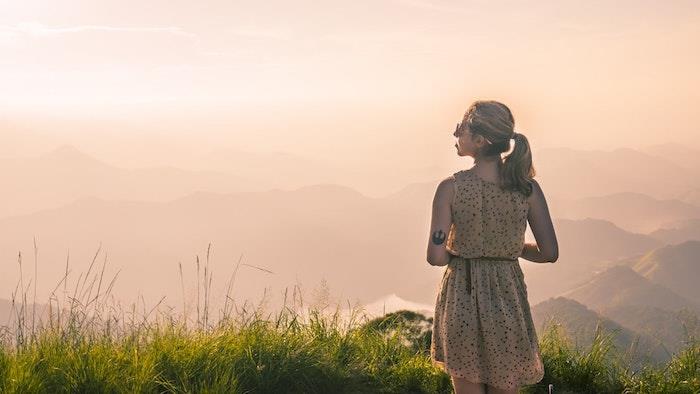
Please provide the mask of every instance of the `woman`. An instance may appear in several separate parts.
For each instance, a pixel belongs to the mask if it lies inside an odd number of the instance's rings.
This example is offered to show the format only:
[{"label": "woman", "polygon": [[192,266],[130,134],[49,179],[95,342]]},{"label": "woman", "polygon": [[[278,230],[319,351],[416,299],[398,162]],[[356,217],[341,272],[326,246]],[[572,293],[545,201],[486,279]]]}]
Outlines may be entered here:
[{"label": "woman", "polygon": [[[528,301],[526,286],[518,257],[538,263],[556,262],[558,255],[558,244],[543,192],[535,179],[529,142],[523,134],[514,132],[514,118],[509,108],[500,102],[480,100],[470,106],[455,131],[457,155],[474,157],[474,164],[471,168],[457,172],[439,183],[434,197],[427,260],[433,266],[446,266],[436,299],[431,348],[431,360],[451,376],[456,394],[471,393],[517,393],[521,385],[538,383],[545,374]],[[527,222],[535,237],[537,244],[524,244]],[[501,154],[510,150],[510,139],[514,139],[513,151],[502,160]]]}]

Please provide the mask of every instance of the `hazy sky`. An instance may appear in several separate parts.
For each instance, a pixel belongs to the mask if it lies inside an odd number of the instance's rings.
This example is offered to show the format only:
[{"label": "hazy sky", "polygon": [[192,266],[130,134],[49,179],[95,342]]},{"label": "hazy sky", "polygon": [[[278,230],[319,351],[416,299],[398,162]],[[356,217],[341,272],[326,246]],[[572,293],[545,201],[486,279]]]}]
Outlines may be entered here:
[{"label": "hazy sky", "polygon": [[467,106],[475,99],[497,99],[507,104],[516,115],[516,128],[529,136],[534,147],[571,146],[587,149],[641,146],[670,141],[697,145],[700,53],[700,1],[671,1],[537,1],[439,1],[435,0],[250,2],[232,1],[3,1],[0,16],[0,132],[4,135],[2,155],[50,149],[49,145],[68,142],[106,160],[134,165],[174,161],[174,152],[217,147],[233,147],[261,151],[285,151],[354,164],[362,162],[390,166],[443,164],[455,159],[451,132]]},{"label": "hazy sky", "polygon": [[[329,170],[324,183],[341,183],[371,195],[385,195],[418,180],[425,182],[472,163],[456,157],[452,131],[474,99],[499,99],[513,110],[517,130],[529,137],[534,150],[551,146],[609,150],[675,142],[700,150],[697,138],[700,121],[700,1],[596,0],[498,1],[387,0],[255,1],[0,0],[0,157],[38,155],[68,143],[98,159],[123,167],[169,164],[189,169],[199,156],[215,149],[292,153],[304,159],[265,156],[264,163],[243,160],[233,165],[263,182],[273,178],[286,163],[297,163],[299,168]],[[166,228],[141,226],[139,211],[116,199],[173,196],[206,187],[217,190],[237,180],[229,172],[222,181],[216,176],[162,170],[133,172],[86,165],[43,167],[77,151],[65,148],[48,161],[28,165],[26,175],[9,164],[0,171],[10,188],[4,199],[28,210],[62,203],[95,191],[110,202],[91,200],[75,203],[60,219],[6,221],[0,249],[9,254],[0,260],[13,264],[16,248],[31,256],[30,234],[39,233],[42,262],[60,261],[60,275],[67,248],[75,259],[93,255],[97,240],[121,242],[122,254],[110,254],[117,264],[133,264],[123,275],[147,279],[138,265],[162,262],[150,270],[171,270],[173,290],[179,288],[175,278],[177,261],[191,261],[200,246],[215,237],[230,255],[215,272],[232,273],[230,262],[244,251],[252,264],[289,268],[287,251],[300,248],[291,263],[315,273],[305,265],[309,239],[316,240],[318,230],[333,229],[324,213],[310,215],[306,225],[291,211],[289,220],[272,220],[256,234],[235,215],[252,212],[276,213],[253,205],[216,205],[202,218],[223,216],[219,228],[198,217],[199,208],[169,211],[155,206],[145,222]],[[396,214],[406,231],[409,248],[376,236],[377,224],[359,208],[366,200],[349,194],[350,219],[318,242],[342,253],[349,262],[368,262],[367,267],[398,267],[373,262],[426,264],[418,230],[428,232],[429,200],[408,190],[406,207],[423,206],[424,212],[407,208]],[[657,161],[658,172],[645,167],[628,179],[618,171],[595,168],[590,177],[578,172],[575,187],[617,185],[677,192],[692,172]],[[240,233],[253,234],[257,243],[268,239],[258,236],[270,226],[281,232],[278,239],[295,243],[287,249],[242,243]],[[93,205],[114,216],[120,233],[101,233],[102,217],[90,210]],[[64,231],[64,223],[75,223],[81,211],[97,224]],[[612,159],[603,154],[605,162],[621,168],[635,157],[627,152]],[[596,163],[596,155],[574,155],[574,163]],[[5,279],[0,298],[7,297],[13,283]],[[345,195],[343,189],[331,189],[318,197]],[[190,236],[178,251],[171,244],[179,237]],[[193,200],[205,206],[211,197],[194,194]],[[287,222],[307,229],[288,228],[298,239],[285,234]],[[564,179],[550,175],[550,185],[562,186]],[[404,253],[401,261],[391,248],[392,243]],[[149,247],[160,236],[162,249]],[[42,276],[40,287],[56,281]],[[689,192],[696,193],[697,184],[688,183]],[[386,255],[368,253],[380,249]]]}]

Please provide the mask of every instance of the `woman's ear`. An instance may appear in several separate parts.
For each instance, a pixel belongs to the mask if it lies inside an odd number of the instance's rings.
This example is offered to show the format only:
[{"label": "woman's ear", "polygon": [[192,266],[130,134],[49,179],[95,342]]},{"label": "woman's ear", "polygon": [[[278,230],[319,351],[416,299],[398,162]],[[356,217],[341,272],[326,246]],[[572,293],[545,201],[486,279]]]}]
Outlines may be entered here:
[{"label": "woman's ear", "polygon": [[485,137],[480,134],[477,134],[477,144],[479,148],[480,148],[487,144]]}]

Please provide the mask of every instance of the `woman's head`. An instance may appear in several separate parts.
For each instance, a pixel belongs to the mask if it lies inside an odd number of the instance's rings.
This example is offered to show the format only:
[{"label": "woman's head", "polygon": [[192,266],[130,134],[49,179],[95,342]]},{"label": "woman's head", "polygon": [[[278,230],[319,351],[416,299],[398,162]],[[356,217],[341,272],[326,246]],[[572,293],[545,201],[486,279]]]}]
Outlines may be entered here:
[{"label": "woman's head", "polygon": [[[528,140],[523,134],[514,132],[514,118],[509,108],[505,105],[499,102],[491,100],[479,100],[472,103],[465,113],[462,122],[458,123],[454,135],[457,139],[456,145],[459,156],[471,156],[477,161],[486,161],[497,160],[500,166],[501,183],[505,189],[518,190],[529,196],[531,192],[531,185],[529,181],[535,174]],[[513,151],[503,159],[501,154],[510,150],[510,139],[515,141]]]}]

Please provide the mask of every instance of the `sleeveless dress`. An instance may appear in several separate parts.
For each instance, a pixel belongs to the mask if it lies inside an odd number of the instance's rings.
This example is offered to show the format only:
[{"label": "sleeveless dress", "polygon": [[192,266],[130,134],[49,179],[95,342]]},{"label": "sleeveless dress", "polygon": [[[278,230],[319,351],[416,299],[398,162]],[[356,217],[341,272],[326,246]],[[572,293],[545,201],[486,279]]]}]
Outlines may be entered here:
[{"label": "sleeveless dress", "polygon": [[523,248],[529,207],[527,197],[520,192],[501,190],[498,184],[487,181],[475,174],[472,168],[454,173],[455,194],[452,203],[452,224],[448,235],[446,247],[454,255],[446,267],[437,293],[430,352],[432,362],[450,375],[476,383],[485,383],[501,389],[510,389],[539,382],[544,377],[544,367],[527,296],[527,289],[518,259]]}]

